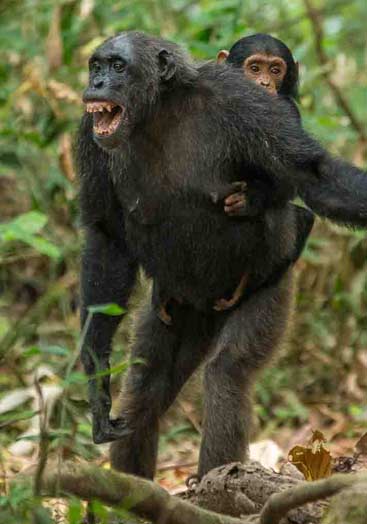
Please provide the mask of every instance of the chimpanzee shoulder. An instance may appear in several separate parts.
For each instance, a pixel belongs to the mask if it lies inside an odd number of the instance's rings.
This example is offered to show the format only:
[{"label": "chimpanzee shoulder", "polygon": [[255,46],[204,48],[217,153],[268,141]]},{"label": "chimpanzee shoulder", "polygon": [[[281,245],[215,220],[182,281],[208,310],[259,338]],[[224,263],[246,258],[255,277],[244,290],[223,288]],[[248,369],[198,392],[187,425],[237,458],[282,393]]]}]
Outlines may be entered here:
[{"label": "chimpanzee shoulder", "polygon": [[284,98],[271,96],[265,90],[243,76],[242,70],[234,68],[226,64],[220,64],[210,61],[198,67],[198,72],[197,85],[207,89],[207,95],[216,98],[219,104],[212,108],[215,113],[223,109],[231,118],[236,112],[236,119],[249,120],[256,118],[256,120],[265,122],[271,119],[285,118],[297,122],[299,121],[299,113],[295,111],[294,105]]}]

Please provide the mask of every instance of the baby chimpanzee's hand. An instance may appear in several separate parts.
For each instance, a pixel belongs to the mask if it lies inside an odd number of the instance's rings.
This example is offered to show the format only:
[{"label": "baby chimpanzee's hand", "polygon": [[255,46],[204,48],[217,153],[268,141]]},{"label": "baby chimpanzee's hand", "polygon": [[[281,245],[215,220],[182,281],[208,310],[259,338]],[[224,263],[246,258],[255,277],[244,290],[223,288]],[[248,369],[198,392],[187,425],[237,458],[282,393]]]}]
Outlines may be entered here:
[{"label": "baby chimpanzee's hand", "polygon": [[224,201],[224,210],[227,215],[232,216],[248,216],[247,207],[246,190],[247,186],[246,182],[234,182],[224,186],[217,191],[211,193],[210,195],[213,203]]}]

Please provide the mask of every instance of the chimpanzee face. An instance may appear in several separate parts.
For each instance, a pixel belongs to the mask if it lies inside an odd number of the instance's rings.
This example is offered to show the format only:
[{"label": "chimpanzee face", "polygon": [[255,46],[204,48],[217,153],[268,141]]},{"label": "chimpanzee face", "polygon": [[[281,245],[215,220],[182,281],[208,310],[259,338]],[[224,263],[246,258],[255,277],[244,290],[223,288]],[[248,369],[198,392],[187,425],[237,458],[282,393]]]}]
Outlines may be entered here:
[{"label": "chimpanzee face", "polygon": [[281,58],[282,57],[258,53],[250,56],[244,61],[243,68],[245,76],[267,90],[271,94],[275,95],[280,89],[287,72],[287,63]]},{"label": "chimpanzee face", "polygon": [[86,111],[93,114],[93,131],[95,139],[104,146],[113,145],[115,138],[122,134],[123,127],[128,126],[127,95],[131,81],[131,74],[130,70],[133,59],[131,46],[127,39],[123,37],[110,40],[101,45],[92,55],[89,60],[89,85],[84,93],[83,100],[86,105]]},{"label": "chimpanzee face", "polygon": [[[114,149],[123,143],[129,136],[136,125],[146,116],[159,95],[161,84],[168,76],[168,68],[169,56],[165,49],[157,49],[152,46],[142,46],[134,40],[134,34],[124,33],[104,42],[92,55],[89,61],[89,85],[84,93],[83,100],[86,106],[86,111],[93,114],[93,130],[94,138],[99,145],[105,149]],[[170,67],[170,74],[174,75],[174,67]]]}]

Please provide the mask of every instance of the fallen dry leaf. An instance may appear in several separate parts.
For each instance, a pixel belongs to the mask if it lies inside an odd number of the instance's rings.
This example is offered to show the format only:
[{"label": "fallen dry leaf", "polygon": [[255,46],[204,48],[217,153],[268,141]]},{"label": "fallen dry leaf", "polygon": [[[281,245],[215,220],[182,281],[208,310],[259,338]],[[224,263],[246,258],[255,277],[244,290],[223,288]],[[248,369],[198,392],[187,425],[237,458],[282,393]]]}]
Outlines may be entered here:
[{"label": "fallen dry leaf", "polygon": [[314,431],[310,444],[306,447],[298,445],[292,448],[289,453],[289,460],[304,476],[306,480],[311,481],[328,477],[331,475],[332,463],[332,458],[330,452],[325,445],[325,436],[319,431]]}]

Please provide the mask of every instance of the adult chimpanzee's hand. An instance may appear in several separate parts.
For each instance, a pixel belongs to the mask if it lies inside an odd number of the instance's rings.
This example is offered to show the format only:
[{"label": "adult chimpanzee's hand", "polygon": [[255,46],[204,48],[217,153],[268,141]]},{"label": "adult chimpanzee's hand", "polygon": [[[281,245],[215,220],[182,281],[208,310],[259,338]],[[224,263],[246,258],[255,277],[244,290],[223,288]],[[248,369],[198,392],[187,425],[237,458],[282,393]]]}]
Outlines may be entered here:
[{"label": "adult chimpanzee's hand", "polygon": [[93,439],[94,443],[99,444],[111,442],[118,440],[122,438],[131,433],[132,430],[128,427],[126,422],[124,418],[111,419],[103,412],[103,408],[101,408],[99,415],[93,414]]},{"label": "adult chimpanzee's hand", "polygon": [[92,413],[92,425],[93,441],[97,444],[111,442],[122,438],[131,432],[127,425],[126,420],[123,418],[110,419],[109,415],[111,406],[111,401],[109,391],[98,388],[95,380],[92,380],[89,385],[89,394]]}]

